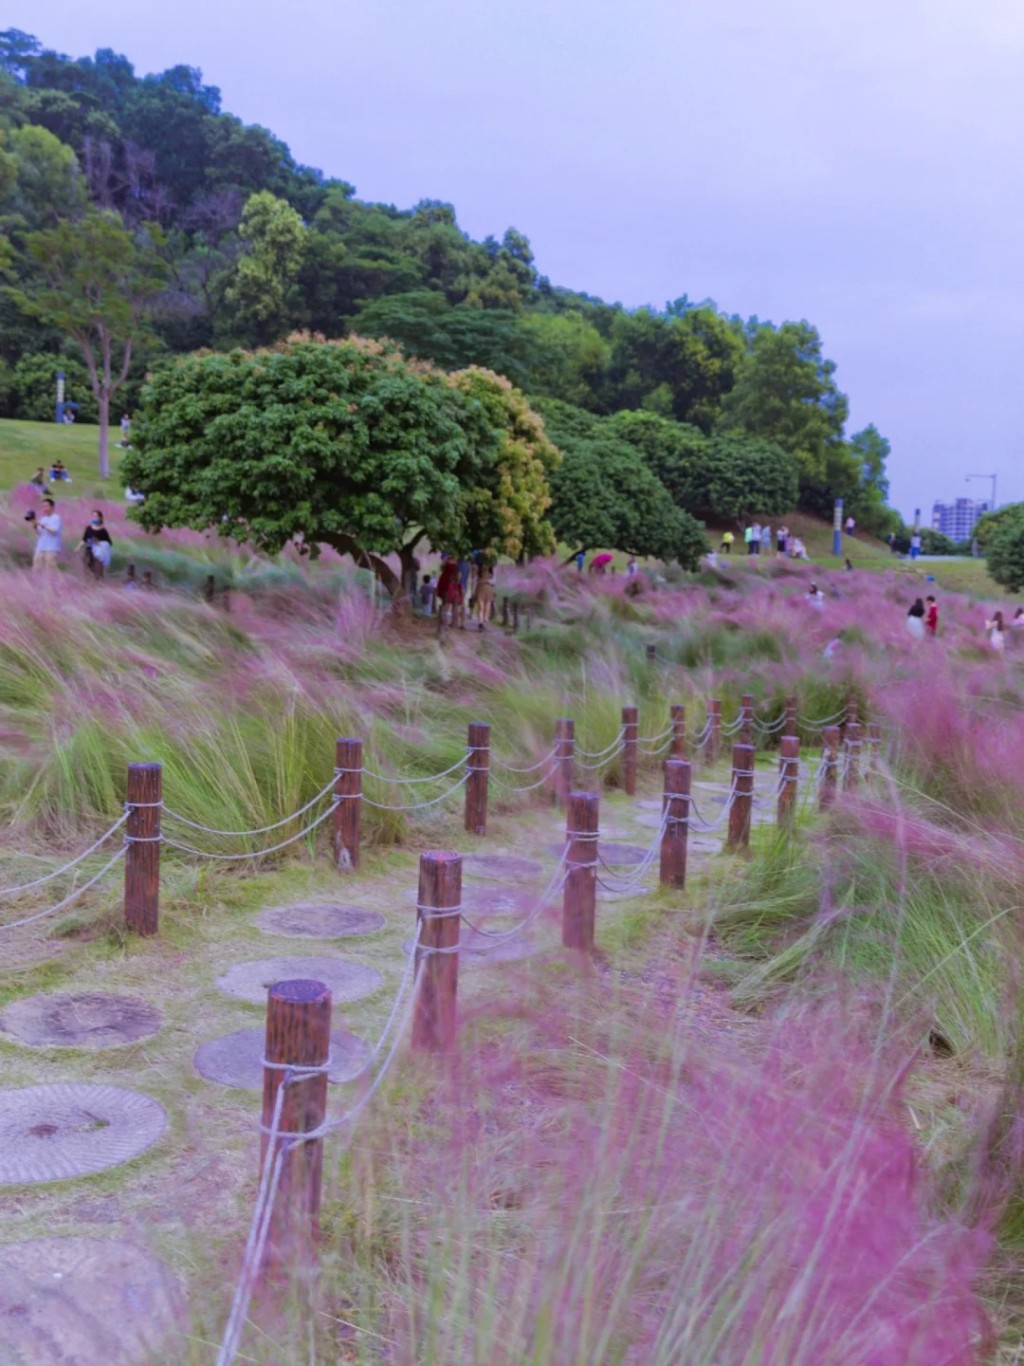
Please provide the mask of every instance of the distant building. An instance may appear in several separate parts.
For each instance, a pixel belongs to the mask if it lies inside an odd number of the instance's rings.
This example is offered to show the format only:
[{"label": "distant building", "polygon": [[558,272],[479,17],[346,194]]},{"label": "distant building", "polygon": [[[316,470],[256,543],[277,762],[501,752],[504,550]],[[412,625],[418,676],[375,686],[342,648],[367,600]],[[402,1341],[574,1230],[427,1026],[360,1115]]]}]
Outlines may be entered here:
[{"label": "distant building", "polygon": [[933,504],[932,519],[932,528],[956,542],[964,542],[971,539],[976,524],[982,515],[989,510],[989,503],[962,497],[948,503],[938,501]]}]

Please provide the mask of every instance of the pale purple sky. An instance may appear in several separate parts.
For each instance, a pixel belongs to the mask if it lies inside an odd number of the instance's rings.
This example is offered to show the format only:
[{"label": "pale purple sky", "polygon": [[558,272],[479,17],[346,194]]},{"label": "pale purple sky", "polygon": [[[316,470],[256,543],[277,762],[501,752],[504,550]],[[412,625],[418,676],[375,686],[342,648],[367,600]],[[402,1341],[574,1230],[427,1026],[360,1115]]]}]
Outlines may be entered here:
[{"label": "pale purple sky", "polygon": [[779,321],[805,317],[818,326],[851,404],[850,432],[872,420],[891,441],[892,500],[906,516],[937,498],[988,497],[991,483],[965,475],[998,473],[1000,502],[1024,498],[1024,386],[1021,382],[1024,188],[1024,7],[1019,0],[711,0],[315,0],[182,0],[158,6],[127,0],[6,0],[4,21],[73,56],[112,46],[144,73],[186,62],[221,89],[225,109],[268,127],[288,142],[297,159],[353,182],[360,196],[409,206],[424,196],[452,201],[463,227],[477,237],[514,225],[530,237],[540,270],[554,281],[632,306],[710,296],[726,311]]}]

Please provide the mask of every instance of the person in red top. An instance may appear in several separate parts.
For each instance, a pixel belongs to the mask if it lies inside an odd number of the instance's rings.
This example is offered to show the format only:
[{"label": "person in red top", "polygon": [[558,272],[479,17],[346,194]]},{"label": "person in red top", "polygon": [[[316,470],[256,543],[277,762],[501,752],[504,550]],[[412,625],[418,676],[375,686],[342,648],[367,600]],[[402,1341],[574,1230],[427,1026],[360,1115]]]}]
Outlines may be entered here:
[{"label": "person in red top", "polygon": [[[439,605],[438,632],[442,631],[445,624],[462,625],[463,603],[463,594],[459,576],[457,559],[453,556],[449,555],[444,558],[436,589],[436,595]],[[447,608],[448,623],[445,622]]]},{"label": "person in red top", "polygon": [[926,631],[929,636],[933,637],[937,634],[938,616],[938,611],[935,596],[929,595],[926,600],[927,606],[925,625]]}]

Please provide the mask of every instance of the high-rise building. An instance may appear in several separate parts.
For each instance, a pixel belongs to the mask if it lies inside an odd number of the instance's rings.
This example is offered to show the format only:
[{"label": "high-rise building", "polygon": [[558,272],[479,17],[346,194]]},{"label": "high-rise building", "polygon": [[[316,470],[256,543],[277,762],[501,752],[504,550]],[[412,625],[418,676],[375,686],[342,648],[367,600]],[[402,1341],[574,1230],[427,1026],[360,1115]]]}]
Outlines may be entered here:
[{"label": "high-rise building", "polygon": [[963,542],[971,539],[976,524],[982,515],[990,509],[987,502],[962,497],[948,503],[937,501],[933,504],[932,519],[932,528],[956,542]]}]

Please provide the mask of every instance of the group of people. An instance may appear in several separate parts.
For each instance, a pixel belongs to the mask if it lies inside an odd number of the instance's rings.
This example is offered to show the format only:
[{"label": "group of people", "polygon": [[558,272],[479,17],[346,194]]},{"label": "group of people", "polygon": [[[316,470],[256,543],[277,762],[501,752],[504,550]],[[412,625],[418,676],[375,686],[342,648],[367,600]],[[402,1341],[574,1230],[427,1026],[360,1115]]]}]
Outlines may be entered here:
[{"label": "group of people", "polygon": [[[33,568],[39,570],[57,569],[63,547],[63,522],[52,497],[44,496],[39,515],[30,510],[25,517],[34,529],[36,540],[33,557]],[[112,541],[101,510],[95,508],[76,548],[82,555],[86,571],[97,579],[102,579],[110,565],[112,556]]]},{"label": "group of people", "polygon": [[[1008,633],[1003,614],[1001,610],[995,610],[991,619],[986,618],[985,628],[991,648],[999,654],[1005,651]],[[1018,606],[1009,624],[1010,629],[1016,642],[1024,639],[1024,607]]]},{"label": "group of people", "polygon": [[[917,597],[907,612],[907,627],[914,639],[933,638],[937,635],[939,618],[937,602],[933,594],[923,598]],[[997,609],[990,618],[986,615],[984,626],[990,648],[1001,655],[1006,649],[1008,635],[1011,631],[1016,639],[1024,642],[1024,606],[1018,606],[1008,628],[1002,611]]]},{"label": "group of people", "polygon": [[[743,533],[743,540],[748,556],[768,555],[772,552],[773,538],[777,555],[800,559],[807,559],[807,552],[802,538],[791,534],[788,526],[780,525],[773,534],[771,525],[754,522],[746,526]],[[731,554],[735,539],[735,535],[730,529],[723,533],[718,551],[723,554]]]},{"label": "group of people", "polygon": [[48,475],[43,467],[39,467],[29,482],[31,486],[44,495],[49,494],[48,483],[56,483],[61,482],[72,483],[71,476],[60,459],[54,461],[49,468]]},{"label": "group of people", "polygon": [[420,611],[423,616],[438,616],[438,630],[448,626],[466,629],[466,607],[470,610],[470,622],[475,613],[478,631],[483,631],[494,613],[494,571],[482,552],[474,552],[469,558],[460,558],[453,554],[443,554],[440,572],[436,580],[429,572],[423,574],[418,593]]}]

